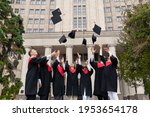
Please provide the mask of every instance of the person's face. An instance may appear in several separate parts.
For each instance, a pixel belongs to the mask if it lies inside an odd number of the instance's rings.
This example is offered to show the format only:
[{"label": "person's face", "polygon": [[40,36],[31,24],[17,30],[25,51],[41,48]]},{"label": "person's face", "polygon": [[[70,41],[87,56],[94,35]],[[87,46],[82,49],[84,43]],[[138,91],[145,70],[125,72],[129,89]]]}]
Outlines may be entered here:
[{"label": "person's face", "polygon": [[72,63],[71,65],[70,63],[70,67],[73,68],[76,66]]},{"label": "person's face", "polygon": [[38,54],[36,50],[34,49],[32,49],[30,53],[31,56],[33,56],[37,57]]},{"label": "person's face", "polygon": [[86,68],[88,64],[87,60],[85,63],[84,61],[83,67]]},{"label": "person's face", "polygon": [[105,52],[108,52],[109,49],[106,47],[103,48]]}]

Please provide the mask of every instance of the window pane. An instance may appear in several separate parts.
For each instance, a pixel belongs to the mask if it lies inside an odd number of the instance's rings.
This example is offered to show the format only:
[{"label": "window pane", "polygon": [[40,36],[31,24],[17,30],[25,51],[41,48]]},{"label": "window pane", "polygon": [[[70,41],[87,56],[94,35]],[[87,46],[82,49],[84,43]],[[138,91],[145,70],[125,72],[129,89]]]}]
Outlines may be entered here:
[{"label": "window pane", "polygon": [[105,7],[105,12],[111,12],[111,8],[109,7]]},{"label": "window pane", "polygon": [[126,10],[126,6],[121,6],[121,10],[124,11]]},{"label": "window pane", "polygon": [[28,19],[28,24],[33,24],[33,19],[31,18]]},{"label": "window pane", "polygon": [[82,3],[85,4],[86,2],[86,0],[82,0]]},{"label": "window pane", "polygon": [[116,6],[118,7],[115,7],[115,11],[118,12],[120,12],[120,6]]},{"label": "window pane", "polygon": [[15,13],[19,14],[17,13],[19,13],[19,9],[17,7],[15,10]]},{"label": "window pane", "polygon": [[31,33],[32,31],[31,27],[30,29],[29,27],[27,30],[28,33]]},{"label": "window pane", "polygon": [[113,27],[107,27],[107,30],[113,30]]},{"label": "window pane", "polygon": [[34,24],[39,24],[39,19],[34,19]]},{"label": "window pane", "polygon": [[33,32],[38,32],[38,29],[33,29]]},{"label": "window pane", "polygon": [[53,23],[51,19],[49,19],[49,24],[52,25]]},{"label": "window pane", "polygon": [[78,6],[78,15],[81,15],[81,6]]},{"label": "window pane", "polygon": [[73,28],[77,28],[77,18],[74,18],[73,21]]},{"label": "window pane", "polygon": [[86,28],[87,24],[86,17],[83,17],[83,28]]},{"label": "window pane", "polygon": [[77,0],[73,0],[73,3],[77,3]]},{"label": "window pane", "polygon": [[20,0],[16,0],[16,4],[20,4],[21,1]]},{"label": "window pane", "polygon": [[78,28],[82,28],[82,21],[80,16],[78,19]]},{"label": "window pane", "polygon": [[40,14],[40,9],[36,9],[35,12],[35,14]]},{"label": "window pane", "polygon": [[86,6],[84,4],[82,7],[82,15],[86,15]]},{"label": "window pane", "polygon": [[83,0],[78,0],[78,3],[81,4],[81,1]]},{"label": "window pane", "polygon": [[118,30],[122,30],[124,28],[122,26],[118,26]]},{"label": "window pane", "polygon": [[51,6],[54,5],[55,5],[55,0],[51,0],[50,2]]},{"label": "window pane", "polygon": [[110,16],[108,17],[106,17],[106,21],[107,23],[112,22],[112,17]]},{"label": "window pane", "polygon": [[44,19],[40,19],[40,24],[44,24],[45,22],[45,20]]},{"label": "window pane", "polygon": [[46,14],[46,10],[45,9],[41,9],[41,14]]},{"label": "window pane", "polygon": [[30,9],[29,12],[29,14],[34,14],[34,9]]},{"label": "window pane", "polygon": [[35,4],[35,0],[31,0],[30,4]]},{"label": "window pane", "polygon": [[41,1],[40,0],[36,0],[36,4],[39,5],[41,4]]},{"label": "window pane", "polygon": [[42,0],[41,3],[43,5],[47,4],[46,3],[46,0]]},{"label": "window pane", "polygon": [[120,22],[122,21],[122,17],[121,16],[117,16],[117,21]]},{"label": "window pane", "polygon": [[77,6],[74,6],[73,9],[73,14],[76,15],[77,15]]},{"label": "window pane", "polygon": [[20,9],[20,14],[24,14],[25,13],[25,9]]}]

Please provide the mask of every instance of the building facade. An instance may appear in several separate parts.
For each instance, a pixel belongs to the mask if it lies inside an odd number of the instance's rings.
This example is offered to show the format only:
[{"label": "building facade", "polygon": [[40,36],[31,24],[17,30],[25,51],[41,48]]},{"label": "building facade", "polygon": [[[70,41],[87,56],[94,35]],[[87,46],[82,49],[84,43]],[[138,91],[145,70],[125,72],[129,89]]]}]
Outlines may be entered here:
[{"label": "building facade", "polygon": [[[24,45],[28,54],[29,48],[34,48],[39,51],[40,55],[44,55],[49,54],[54,50],[61,50],[62,55],[67,55],[71,64],[75,60],[77,52],[81,53],[82,57],[82,62],[90,58],[91,54],[91,47],[95,47],[99,51],[99,45],[104,45],[106,44],[110,46],[110,51],[116,56],[116,49],[117,41],[119,38],[119,32],[122,30],[123,26],[122,22],[123,18],[122,14],[125,9],[132,9],[133,5],[141,3],[141,0],[136,0],[12,0],[12,4],[13,10],[15,14],[19,14],[23,17],[24,21],[25,32],[24,37]],[[122,80],[118,76],[118,94],[121,99],[134,99],[135,94],[135,90]],[[27,61],[29,56],[27,54],[22,56],[22,59],[16,71],[18,77],[21,77],[23,84],[25,83],[25,77],[27,69]],[[51,12],[59,7],[63,15],[61,15],[62,20],[59,24],[54,25],[51,20],[52,14]],[[97,36],[97,40],[95,44],[93,44],[91,38],[93,33],[92,29],[95,23],[100,26],[102,30],[100,36],[96,35]],[[139,100],[140,99],[145,99],[144,91],[144,87],[140,86],[137,90]],[[70,39],[67,34],[72,30],[77,30],[76,37],[75,39]],[[64,44],[60,44],[58,40],[64,34],[67,38],[67,42]],[[87,46],[82,45],[83,38],[87,38]],[[24,95],[24,85],[20,91],[20,95]],[[94,74],[92,77],[92,87],[94,83]]]}]

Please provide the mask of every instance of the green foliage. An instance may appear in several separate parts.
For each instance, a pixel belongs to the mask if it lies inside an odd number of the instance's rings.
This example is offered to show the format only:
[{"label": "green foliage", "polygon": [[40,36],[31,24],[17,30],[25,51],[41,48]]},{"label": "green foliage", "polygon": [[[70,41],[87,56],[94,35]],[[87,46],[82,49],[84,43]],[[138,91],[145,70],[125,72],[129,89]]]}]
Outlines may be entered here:
[{"label": "green foliage", "polygon": [[[1,97],[0,95],[0,99],[14,99],[17,94],[19,93],[19,89],[21,88],[22,84],[20,80],[21,79],[16,78],[14,71],[16,68],[18,64],[18,60],[20,59],[21,54],[23,54],[25,53],[25,49],[23,45],[23,40],[22,33],[24,33],[23,20],[20,15],[16,15],[13,13],[13,9],[11,8],[9,0],[0,0],[0,51],[0,83],[3,87]],[[9,37],[8,33],[12,35]]]},{"label": "green foliage", "polygon": [[150,94],[150,89],[149,85],[150,79],[150,4],[148,3],[144,4],[140,4],[136,6],[134,6],[132,10],[129,11],[129,10],[124,13],[125,18],[124,21],[124,28],[120,36],[120,41],[121,39],[119,46],[121,46],[121,48],[124,48],[123,52],[120,52],[118,56],[119,56],[120,62],[120,70],[122,78],[130,84],[134,86],[137,86],[137,81],[140,82],[144,80],[145,82],[143,83],[147,84],[149,84],[145,87],[147,92],[148,90]]}]

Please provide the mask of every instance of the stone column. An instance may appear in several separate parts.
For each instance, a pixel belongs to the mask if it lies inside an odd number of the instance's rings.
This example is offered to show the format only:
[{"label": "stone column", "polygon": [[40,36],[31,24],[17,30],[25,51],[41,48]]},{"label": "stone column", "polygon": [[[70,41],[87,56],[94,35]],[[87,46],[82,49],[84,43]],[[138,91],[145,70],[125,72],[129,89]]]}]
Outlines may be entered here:
[{"label": "stone column", "polygon": [[93,45],[87,45],[87,51],[88,57],[88,61],[90,61],[90,57],[92,56],[91,47],[92,49]]},{"label": "stone column", "polygon": [[27,70],[28,68],[27,69],[28,65],[28,61],[29,57],[28,52],[29,52],[31,48],[29,47],[25,47],[26,53],[27,54],[23,55],[22,63],[22,67],[21,80],[23,83],[23,85],[20,90],[20,94],[24,94],[25,92],[25,82]]},{"label": "stone column", "polygon": [[70,65],[73,61],[73,46],[69,45],[67,45],[66,48],[66,56],[68,56],[68,62]]},{"label": "stone column", "polygon": [[[116,57],[117,57],[116,54],[116,49],[115,44],[110,44],[109,47],[110,52]],[[118,86],[117,93],[120,94],[121,94],[120,90],[120,86],[119,77],[118,78],[118,82],[117,80]],[[118,59],[118,61],[119,61],[119,60]],[[118,76],[119,76],[119,75],[118,74]]]},{"label": "stone column", "polygon": [[[92,55],[91,48],[94,46],[92,45],[87,45],[87,48],[88,60],[90,62],[90,59]],[[91,77],[92,85],[92,95],[94,90],[94,86],[95,74],[95,70],[93,68],[94,71]],[[93,99],[95,99],[94,97]],[[89,64],[90,64],[91,63],[89,63]],[[91,68],[92,68],[92,67],[91,66]]]},{"label": "stone column", "polygon": [[123,80],[122,81],[122,91],[123,99],[127,100],[128,99],[129,91],[130,93],[129,88],[129,87],[127,83]]},{"label": "stone column", "polygon": [[[48,55],[50,55],[52,51],[52,46],[44,46],[45,48],[45,56]],[[47,63],[50,65],[50,62]]]},{"label": "stone column", "polygon": [[148,99],[148,95],[145,95],[145,91],[143,82],[138,82],[136,83],[140,86],[137,87],[137,99],[142,100]]}]

